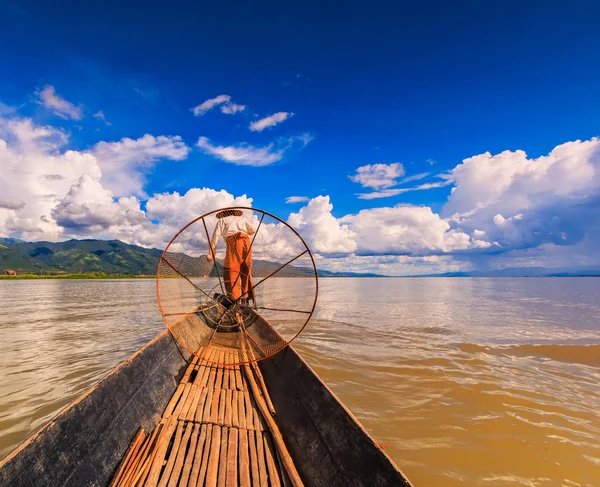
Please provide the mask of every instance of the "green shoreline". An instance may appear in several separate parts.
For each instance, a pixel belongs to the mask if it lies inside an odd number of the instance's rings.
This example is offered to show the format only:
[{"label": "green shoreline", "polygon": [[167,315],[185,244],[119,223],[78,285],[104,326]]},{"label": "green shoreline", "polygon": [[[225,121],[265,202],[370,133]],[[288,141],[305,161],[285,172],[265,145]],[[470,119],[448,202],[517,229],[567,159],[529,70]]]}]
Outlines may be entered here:
[{"label": "green shoreline", "polygon": [[156,275],[144,275],[122,274],[108,274],[101,272],[97,272],[93,273],[69,274],[19,274],[15,276],[7,275],[0,275],[0,280],[15,280],[38,279],[135,279],[154,279]]}]

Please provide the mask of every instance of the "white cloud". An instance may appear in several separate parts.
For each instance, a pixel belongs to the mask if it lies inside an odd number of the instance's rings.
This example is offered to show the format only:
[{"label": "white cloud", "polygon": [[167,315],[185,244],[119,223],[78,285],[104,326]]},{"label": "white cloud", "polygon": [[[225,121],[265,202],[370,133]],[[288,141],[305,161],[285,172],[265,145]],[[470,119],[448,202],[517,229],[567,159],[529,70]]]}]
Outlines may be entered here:
[{"label": "white cloud", "polygon": [[384,190],[368,193],[361,193],[357,194],[358,198],[367,200],[374,199],[389,197],[409,192],[416,191],[426,190],[448,186],[448,185],[453,184],[451,180],[442,181],[433,183],[425,183],[414,187],[402,188],[398,188],[382,189]]},{"label": "white cloud", "polygon": [[363,187],[377,189],[388,188],[397,184],[397,179],[405,174],[404,166],[400,163],[394,163],[390,164],[371,164],[360,167],[356,169],[356,174],[348,176],[352,181],[361,184]]},{"label": "white cloud", "polygon": [[[326,269],[387,274],[413,274],[489,268],[535,265],[592,268],[600,266],[597,250],[600,246],[600,138],[562,144],[543,157],[529,158],[521,151],[479,155],[465,160],[440,181],[407,188],[386,187],[386,177],[403,184],[396,172],[363,171],[366,185],[379,191],[427,189],[427,185],[453,184],[454,188],[440,214],[428,207],[404,205],[368,209],[336,218],[329,195],[309,199],[303,196],[290,196],[288,202],[307,202],[303,207],[289,215],[288,222],[300,231],[316,254],[319,265]],[[68,150],[69,137],[64,131],[50,126],[38,125],[26,118],[0,116],[0,235],[19,237],[28,240],[59,240],[74,237],[114,238],[161,249],[181,227],[197,216],[219,207],[252,205],[252,198],[206,188],[193,188],[183,194],[175,192],[149,195],[145,206],[140,200],[144,192],[144,174],[162,159],[181,160],[188,156],[189,149],[179,137],[145,135],[141,138],[99,143],[87,150]],[[284,151],[294,143],[307,143],[311,138],[301,136],[282,140],[270,147],[235,146],[240,152],[229,152],[201,138],[211,150],[225,151],[218,156],[246,163],[262,163],[271,152]],[[283,258],[297,251],[276,223],[264,223],[269,230],[257,242],[265,248],[276,248],[274,258]]]},{"label": "white cloud", "polygon": [[229,146],[223,146],[213,145],[207,137],[200,137],[196,145],[207,154],[224,161],[233,164],[258,167],[272,164],[281,160],[287,150],[291,148],[297,141],[301,142],[303,147],[311,141],[312,137],[308,134],[290,137],[286,139],[279,139],[277,145],[273,143],[263,146],[255,146],[245,143]]},{"label": "white cloud", "polygon": [[264,166],[274,163],[282,159],[285,149],[275,149],[273,144],[261,147],[253,146],[245,143],[234,146],[220,146],[212,145],[207,137],[200,137],[196,145],[206,153],[221,160],[238,165],[255,166],[255,167]]},{"label": "white cloud", "polygon": [[183,158],[189,149],[177,138],[145,136],[137,140],[127,139],[112,143],[101,142],[88,151],[64,150],[68,137],[64,132],[53,127],[36,125],[28,118],[7,119],[0,117],[0,232],[4,235],[14,235],[27,240],[55,240],[72,236],[92,234],[99,237],[127,233],[124,229],[142,224],[139,200],[130,194],[142,189],[144,171],[160,157]]},{"label": "white cloud", "polygon": [[399,205],[391,208],[378,208],[362,210],[357,214],[344,217],[342,221],[347,222],[355,234],[359,254],[368,255],[400,255],[404,254],[419,255],[434,253],[444,253],[472,248],[473,246],[468,235],[458,230],[451,229],[450,225],[428,207],[405,205]]},{"label": "white cloud", "polygon": [[449,177],[455,186],[441,214],[456,226],[471,234],[476,229],[487,232],[480,239],[502,250],[517,248],[531,248],[547,243],[558,245],[571,245],[582,240],[592,227],[600,223],[600,139],[594,138],[587,141],[569,142],[558,146],[547,155],[531,159],[522,151],[506,151],[494,156],[488,153],[466,159],[452,170]]},{"label": "white cloud", "polygon": [[19,199],[15,198],[5,198],[7,199],[0,198],[0,208],[2,208],[10,210],[17,210],[21,209],[25,206],[25,202]]},{"label": "white cloud", "polygon": [[237,112],[245,110],[245,105],[243,105],[232,103],[226,103],[222,105],[220,109],[223,114],[226,114],[231,115],[237,113]]},{"label": "white cloud", "polygon": [[298,230],[308,242],[312,250],[321,254],[347,254],[356,251],[355,234],[349,229],[347,224],[340,223],[331,213],[333,206],[330,202],[329,196],[319,196],[310,200],[308,204],[296,213],[292,213],[288,218],[288,223]]},{"label": "white cloud", "polygon": [[144,196],[144,174],[161,159],[179,161],[187,158],[190,150],[179,136],[154,136],[147,134],[137,139],[123,138],[119,141],[113,142],[100,142],[95,145],[90,152],[95,157],[102,172],[102,183],[117,196],[127,196],[131,195]]},{"label": "white cloud", "polygon": [[310,198],[305,196],[291,196],[286,198],[286,204],[291,204],[296,203],[305,202],[309,201]]},{"label": "white cloud", "polygon": [[201,116],[217,106],[219,106],[222,113],[227,114],[234,114],[239,111],[243,111],[245,109],[245,105],[241,105],[233,103],[230,95],[220,95],[214,98],[209,99],[191,109],[195,116]]},{"label": "white cloud", "polygon": [[54,114],[64,119],[82,120],[83,116],[83,112],[82,108],[74,105],[63,98],[56,94],[54,86],[46,85],[43,89],[35,92],[38,96],[40,100],[39,103],[43,105],[43,106],[52,110]]},{"label": "white cloud", "polygon": [[260,132],[269,127],[274,126],[284,121],[293,115],[293,113],[287,112],[278,112],[261,119],[251,123],[250,126],[250,130]]},{"label": "white cloud", "polygon": [[92,115],[94,116],[93,117],[104,122],[107,126],[111,126],[112,124],[112,123],[107,121],[104,114],[102,110],[101,110]]}]

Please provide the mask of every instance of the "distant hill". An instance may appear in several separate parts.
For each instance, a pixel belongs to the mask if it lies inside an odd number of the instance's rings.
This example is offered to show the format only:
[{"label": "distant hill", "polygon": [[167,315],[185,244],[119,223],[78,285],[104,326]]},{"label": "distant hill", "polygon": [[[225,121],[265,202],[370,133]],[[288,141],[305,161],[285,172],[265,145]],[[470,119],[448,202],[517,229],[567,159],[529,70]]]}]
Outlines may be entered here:
[{"label": "distant hill", "polygon": [[[0,273],[6,273],[10,268],[20,274],[27,273],[60,273],[79,274],[97,272],[103,272],[107,274],[131,274],[135,275],[156,273],[162,250],[156,249],[149,249],[115,240],[108,241],[92,239],[78,240],[74,239],[63,242],[30,242],[9,238],[0,238]],[[207,275],[215,272],[214,267],[203,258],[192,258],[183,254],[170,253],[169,258],[175,267],[187,275]],[[282,263],[254,259],[253,264],[253,275],[257,277],[266,276],[278,269]],[[283,277],[300,276],[311,274],[313,270],[289,265],[276,275]],[[365,274],[323,271],[318,272],[321,277],[372,277],[376,274]],[[222,276],[222,265],[218,264],[219,271]]]},{"label": "distant hill", "polygon": [[9,269],[13,269],[19,273],[37,273],[42,271],[53,272],[78,273],[103,272],[110,274],[154,274],[162,251],[156,249],[146,249],[142,247],[126,244],[117,240],[108,241],[100,240],[71,240],[64,242],[27,242],[11,239],[0,239],[0,266],[4,272]]}]

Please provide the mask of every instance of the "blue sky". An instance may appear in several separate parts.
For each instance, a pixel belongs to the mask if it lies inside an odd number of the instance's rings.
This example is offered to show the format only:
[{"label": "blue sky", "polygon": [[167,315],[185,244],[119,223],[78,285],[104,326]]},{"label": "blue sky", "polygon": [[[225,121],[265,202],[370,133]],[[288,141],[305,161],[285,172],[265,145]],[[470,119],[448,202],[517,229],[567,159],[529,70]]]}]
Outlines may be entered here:
[{"label": "blue sky", "polygon": [[[129,2],[97,4],[82,2],[4,2],[0,5],[2,70],[0,81],[0,115],[5,121],[1,137],[24,158],[39,152],[18,142],[16,124],[29,120],[31,129],[49,126],[65,139],[45,150],[48,157],[71,150],[96,156],[102,174],[95,190],[79,195],[76,208],[63,201],[72,185],[47,192],[55,195],[54,206],[28,213],[16,194],[0,209],[3,234],[33,239],[83,236],[118,237],[141,244],[161,246],[162,242],[140,237],[130,220],[113,229],[99,209],[85,208],[74,225],[60,215],[59,206],[70,214],[95,201],[93,194],[109,191],[115,205],[121,197],[137,197],[139,209],[153,224],[167,223],[146,209],[146,201],[161,193],[185,195],[192,187],[224,190],[233,198],[247,195],[255,204],[288,220],[290,213],[305,214],[292,218],[330,268],[376,269],[404,273],[535,265],[580,267],[600,265],[589,252],[598,233],[597,200],[600,93],[598,88],[600,32],[596,25],[600,7],[596,2],[470,2],[335,2],[235,2],[228,6],[153,2]],[[500,160],[474,162],[472,171],[452,172],[466,159],[489,152],[493,157],[507,150],[513,155],[506,173],[510,182],[493,201],[462,196],[490,192]],[[172,137],[160,151],[152,153],[156,140],[137,145],[135,157],[121,145],[110,146],[111,161],[97,144],[140,140],[144,135]],[[588,145],[569,147],[569,160],[550,170],[538,159],[562,144],[579,140]],[[362,210],[364,219],[393,229],[392,236],[379,236],[356,218]],[[260,131],[250,129],[250,125],[278,113],[287,119]],[[222,95],[230,97],[198,115],[191,109]],[[497,214],[520,228],[499,232]],[[285,203],[290,196],[327,198],[311,202]],[[41,218],[54,220],[52,228],[34,229]],[[130,179],[141,183],[117,187],[116,179]],[[234,164],[232,153],[256,165]],[[585,213],[581,226],[565,223]],[[75,183],[92,167],[70,175]],[[309,217],[326,222],[320,228],[306,221]],[[165,236],[180,220],[170,219],[172,226],[163,225]],[[540,191],[518,191],[540,182]],[[441,235],[422,235],[438,225]],[[579,174],[582,179],[561,178],[562,173]],[[40,197],[45,191],[37,187],[29,198]],[[367,199],[358,194],[392,195]],[[571,160],[584,164],[574,171]],[[528,154],[525,163],[516,150]],[[479,217],[464,216],[477,209]],[[585,193],[586,201],[572,201]],[[85,225],[85,215],[96,224]]]}]

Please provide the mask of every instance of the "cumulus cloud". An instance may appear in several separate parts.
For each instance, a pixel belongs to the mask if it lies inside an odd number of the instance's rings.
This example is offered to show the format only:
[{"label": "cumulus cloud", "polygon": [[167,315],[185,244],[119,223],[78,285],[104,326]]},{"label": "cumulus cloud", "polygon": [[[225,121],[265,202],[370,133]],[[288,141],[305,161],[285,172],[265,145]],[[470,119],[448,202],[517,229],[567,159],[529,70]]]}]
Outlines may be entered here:
[{"label": "cumulus cloud", "polygon": [[274,126],[284,121],[293,115],[293,113],[287,112],[278,112],[261,119],[251,123],[250,126],[250,130],[260,132],[269,127]]},{"label": "cumulus cloud", "polygon": [[107,121],[104,114],[102,110],[101,110],[92,115],[94,116],[93,117],[104,122],[107,126],[111,126],[112,124],[112,123]]},{"label": "cumulus cloud", "polygon": [[43,89],[35,92],[35,93],[39,98],[39,103],[50,110],[56,115],[64,119],[81,120],[83,117],[83,112],[82,108],[75,105],[56,94],[54,86],[46,85]]},{"label": "cumulus cloud", "polygon": [[428,207],[405,205],[400,205],[390,208],[376,208],[361,211],[357,214],[344,217],[342,221],[347,223],[355,234],[359,255],[420,255],[434,253],[444,253],[472,248],[473,246],[468,235],[461,231],[452,229],[449,223],[444,220]]},{"label": "cumulus cloud", "polygon": [[195,116],[201,116],[216,107],[220,107],[221,112],[225,114],[234,114],[245,109],[245,105],[241,105],[233,103],[230,95],[220,95],[214,98],[209,99],[191,109]]},{"label": "cumulus cloud", "polygon": [[558,245],[571,245],[582,240],[592,227],[599,224],[600,180],[600,139],[594,138],[587,141],[569,142],[558,146],[545,156],[529,159],[524,151],[505,151],[493,157],[490,152],[466,159],[452,170],[449,175],[454,187],[441,213],[456,227],[470,233],[479,230],[486,233],[480,238],[498,251],[519,248],[532,248],[547,243]]},{"label": "cumulus cloud", "polygon": [[99,142],[89,151],[96,159],[101,170],[103,184],[117,196],[128,196],[133,194],[137,196],[144,196],[143,186],[145,173],[155,164],[162,159],[166,159],[174,161],[180,161],[188,157],[190,149],[179,136],[155,136],[147,134],[137,139],[132,139],[125,137],[115,142]]},{"label": "cumulus cloud", "polygon": [[348,225],[340,222],[333,216],[331,212],[333,208],[329,196],[319,196],[310,200],[306,206],[299,210],[299,212],[290,214],[288,219],[288,223],[299,231],[307,240],[314,251],[321,254],[346,254],[354,252],[357,248],[354,233],[350,230]]},{"label": "cumulus cloud", "polygon": [[[49,126],[37,125],[27,118],[0,118],[0,232],[7,236],[12,235],[29,240],[47,239],[52,240],[80,235],[114,236],[117,228],[119,235],[128,235],[126,229],[142,225],[140,202],[132,193],[142,190],[144,170],[161,158],[181,159],[187,155],[188,149],[178,137],[146,136],[136,140],[124,139],[118,142],[101,142],[87,151],[77,151],[65,149],[69,138],[63,131]],[[131,231],[129,241],[133,240]]]},{"label": "cumulus cloud", "polygon": [[291,196],[286,198],[286,204],[292,204],[296,203],[305,202],[309,201],[310,198],[305,196]]},{"label": "cumulus cloud", "polygon": [[390,164],[371,164],[360,167],[356,169],[356,174],[348,176],[352,181],[361,184],[363,187],[368,188],[377,189],[388,188],[397,184],[397,179],[404,175],[405,171],[403,165],[400,163],[394,163]]}]

